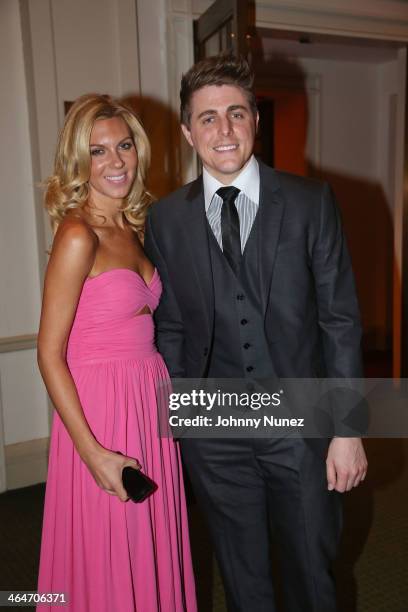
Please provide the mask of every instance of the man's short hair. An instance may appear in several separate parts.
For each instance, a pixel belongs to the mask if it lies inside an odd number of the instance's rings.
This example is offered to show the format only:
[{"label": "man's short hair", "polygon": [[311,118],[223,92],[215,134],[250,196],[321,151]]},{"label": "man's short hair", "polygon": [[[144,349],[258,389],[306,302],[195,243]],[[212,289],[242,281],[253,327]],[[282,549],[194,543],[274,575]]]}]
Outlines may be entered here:
[{"label": "man's short hair", "polygon": [[192,66],[187,73],[183,75],[181,82],[180,97],[180,107],[181,123],[188,128],[190,127],[191,110],[190,105],[192,96],[194,92],[206,86],[217,85],[232,85],[240,88],[244,93],[254,115],[258,114],[255,95],[253,89],[254,75],[247,61],[241,56],[235,56],[229,53],[224,53],[219,55],[201,60]]}]

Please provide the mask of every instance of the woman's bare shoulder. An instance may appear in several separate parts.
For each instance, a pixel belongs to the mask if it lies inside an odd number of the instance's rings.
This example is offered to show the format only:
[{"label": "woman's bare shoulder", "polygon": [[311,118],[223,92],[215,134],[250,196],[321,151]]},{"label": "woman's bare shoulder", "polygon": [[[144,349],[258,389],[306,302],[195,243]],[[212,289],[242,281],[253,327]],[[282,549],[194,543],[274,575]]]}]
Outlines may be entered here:
[{"label": "woman's bare shoulder", "polygon": [[76,248],[95,251],[98,245],[98,237],[92,228],[82,216],[73,214],[71,215],[67,215],[59,225],[54,238],[53,247],[59,246],[63,246],[68,249],[72,248]]}]

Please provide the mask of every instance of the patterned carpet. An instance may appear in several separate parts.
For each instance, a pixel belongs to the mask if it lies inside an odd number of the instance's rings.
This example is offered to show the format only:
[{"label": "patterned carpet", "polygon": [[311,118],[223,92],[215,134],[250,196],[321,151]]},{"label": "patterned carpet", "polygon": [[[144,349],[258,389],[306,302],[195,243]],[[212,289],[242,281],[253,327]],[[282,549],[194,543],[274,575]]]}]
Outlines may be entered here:
[{"label": "patterned carpet", "polygon": [[344,612],[408,612],[408,440],[396,439],[366,440],[366,447],[370,465],[366,483],[345,498],[345,526],[342,549],[336,573]]},{"label": "patterned carpet", "polygon": [[[408,608],[408,440],[390,439],[386,440],[367,440],[366,444],[370,467],[369,474],[364,485],[345,496],[345,526],[340,555],[336,568],[336,576],[339,594],[339,607],[342,612],[407,612]],[[0,494],[0,590],[35,590],[43,503],[44,485],[36,486]],[[200,612],[224,612],[226,608],[220,577],[213,556],[204,522],[195,504],[190,504],[190,517],[192,542]]]},{"label": "patterned carpet", "polygon": [[[363,485],[344,496],[344,528],[340,554],[335,569],[339,598],[339,612],[408,612],[408,439],[370,440],[365,441],[369,464],[369,473]],[[226,608],[222,585],[216,565],[212,560],[208,538],[201,518],[196,508],[190,515],[191,520],[194,556],[195,560],[200,611],[225,612]]]}]

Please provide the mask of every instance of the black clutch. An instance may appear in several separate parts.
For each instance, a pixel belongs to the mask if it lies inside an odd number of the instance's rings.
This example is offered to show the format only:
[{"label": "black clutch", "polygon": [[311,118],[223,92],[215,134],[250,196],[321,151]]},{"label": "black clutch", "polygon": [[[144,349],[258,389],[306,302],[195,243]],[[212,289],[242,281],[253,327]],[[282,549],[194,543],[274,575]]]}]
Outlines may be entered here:
[{"label": "black clutch", "polygon": [[138,503],[142,502],[158,488],[156,483],[139,470],[128,466],[123,468],[122,475],[122,479],[123,485],[130,499],[134,502]]}]

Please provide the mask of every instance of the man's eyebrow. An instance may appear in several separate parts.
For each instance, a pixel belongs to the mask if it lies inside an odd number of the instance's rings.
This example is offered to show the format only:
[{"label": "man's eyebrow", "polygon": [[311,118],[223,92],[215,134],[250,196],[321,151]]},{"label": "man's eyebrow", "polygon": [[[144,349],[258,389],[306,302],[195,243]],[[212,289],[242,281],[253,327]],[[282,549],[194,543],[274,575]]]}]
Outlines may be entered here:
[{"label": "man's eyebrow", "polygon": [[210,109],[206,110],[205,110],[200,113],[197,118],[199,119],[200,118],[206,115],[213,115],[217,114],[217,111]]},{"label": "man's eyebrow", "polygon": [[232,105],[228,107],[228,111],[240,110],[244,110],[246,111],[250,110],[244,105],[238,104],[234,105]]},{"label": "man's eyebrow", "polygon": [[[229,112],[237,110],[244,110],[248,112],[249,112],[249,110],[246,105],[238,104],[234,104],[236,105],[231,105],[227,108],[227,112]],[[207,115],[216,115],[217,111],[212,109],[208,109],[203,111],[199,114],[197,118],[199,119]]]}]

